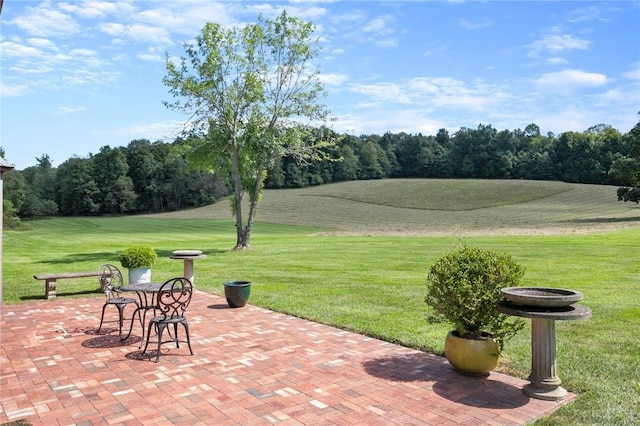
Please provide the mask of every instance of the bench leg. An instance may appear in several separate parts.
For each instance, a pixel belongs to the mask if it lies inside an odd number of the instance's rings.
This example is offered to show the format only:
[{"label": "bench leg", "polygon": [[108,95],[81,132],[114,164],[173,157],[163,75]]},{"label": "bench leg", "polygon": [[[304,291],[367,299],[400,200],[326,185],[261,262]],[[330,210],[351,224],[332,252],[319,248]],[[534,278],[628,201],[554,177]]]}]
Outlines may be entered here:
[{"label": "bench leg", "polygon": [[56,296],[56,279],[49,279],[45,281],[45,297],[47,300],[54,299]]}]

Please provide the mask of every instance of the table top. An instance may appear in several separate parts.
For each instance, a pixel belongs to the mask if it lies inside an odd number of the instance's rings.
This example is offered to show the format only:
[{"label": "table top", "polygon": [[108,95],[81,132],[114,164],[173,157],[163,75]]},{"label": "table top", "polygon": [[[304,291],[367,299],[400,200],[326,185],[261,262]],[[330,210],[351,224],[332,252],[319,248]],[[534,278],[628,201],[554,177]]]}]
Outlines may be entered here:
[{"label": "table top", "polygon": [[137,283],[129,284],[120,288],[123,291],[128,291],[145,292],[150,293],[159,291],[163,283],[156,283],[150,282],[148,283]]}]

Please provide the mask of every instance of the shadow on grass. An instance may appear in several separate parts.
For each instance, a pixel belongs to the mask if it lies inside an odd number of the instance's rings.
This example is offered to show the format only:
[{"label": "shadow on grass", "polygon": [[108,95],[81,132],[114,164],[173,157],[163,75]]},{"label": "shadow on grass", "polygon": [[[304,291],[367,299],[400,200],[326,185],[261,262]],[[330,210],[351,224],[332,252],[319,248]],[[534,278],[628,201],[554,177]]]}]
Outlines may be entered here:
[{"label": "shadow on grass", "polygon": [[434,392],[442,397],[468,406],[501,409],[507,409],[519,407],[527,404],[530,399],[518,387],[491,379],[489,375],[477,377],[464,375],[454,370],[445,358],[426,353],[413,353],[413,354],[393,356],[369,360],[363,363],[366,372],[370,375],[390,381],[403,382],[423,382],[426,388],[430,387]]},{"label": "shadow on grass", "polygon": [[[79,253],[68,254],[66,256],[40,262],[44,264],[55,264],[57,265],[67,263],[73,268],[72,264],[78,262],[96,262],[96,271],[103,263],[118,263],[120,251],[98,252],[90,252],[84,253],[79,250]],[[226,253],[230,250],[212,249],[207,250],[201,250],[204,255],[213,255],[222,253]],[[174,250],[156,250],[159,258],[169,258],[172,254]],[[176,250],[187,250],[185,249],[176,248]]]},{"label": "shadow on grass", "polygon": [[[119,253],[117,252],[87,252],[83,253],[79,249],[78,253],[70,254],[63,257],[56,257],[52,259],[40,262],[43,264],[53,264],[57,265],[64,264],[69,264],[69,268],[73,268],[74,267],[73,263],[80,262],[89,262],[91,261],[96,263],[96,272],[102,264],[117,262]],[[83,271],[87,268],[84,268]],[[46,273],[47,271],[42,272]]]},{"label": "shadow on grass", "polygon": [[599,218],[575,219],[567,221],[569,223],[592,223],[596,224],[601,223],[627,223],[640,222],[640,216],[635,217],[619,218],[609,218],[603,217]]},{"label": "shadow on grass", "polygon": [[[86,290],[71,292],[70,291],[64,292],[56,291],[56,297],[73,296],[101,295],[103,295],[99,288],[92,290]],[[41,294],[36,295],[20,296],[20,300],[47,300],[45,296]]]}]

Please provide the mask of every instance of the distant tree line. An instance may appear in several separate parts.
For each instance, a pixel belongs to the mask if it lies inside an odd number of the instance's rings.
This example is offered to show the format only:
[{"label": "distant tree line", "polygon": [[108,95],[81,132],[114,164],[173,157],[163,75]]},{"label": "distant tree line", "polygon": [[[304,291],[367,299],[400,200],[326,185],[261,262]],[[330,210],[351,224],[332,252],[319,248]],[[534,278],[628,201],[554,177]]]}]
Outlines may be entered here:
[{"label": "distant tree line", "polygon": [[87,158],[72,157],[54,169],[47,154],[35,159],[38,164],[20,171],[14,170],[4,175],[5,197],[5,210],[11,211],[21,218],[32,218],[54,216],[93,216],[164,212],[211,204],[219,197],[226,196],[228,191],[224,183],[214,174],[191,169],[176,148],[181,144],[180,139],[171,144],[160,142],[151,143],[147,140],[134,140],[126,147],[112,148],[104,145],[96,155],[92,154]]},{"label": "distant tree line", "polygon": [[[524,129],[499,131],[490,125],[480,125],[475,129],[463,128],[452,134],[443,128],[435,135],[397,133],[355,136],[333,133],[339,144],[326,154],[337,161],[303,162],[294,157],[284,157],[270,166],[265,183],[265,188],[296,188],[342,181],[390,178],[459,178],[548,180],[620,186],[618,200],[638,202],[640,179],[640,122],[625,135],[608,125],[600,124],[585,131],[542,135],[537,125],[531,124]],[[47,154],[36,159],[37,165],[4,174],[5,217],[33,218],[59,215],[67,216],[115,215],[163,212],[206,205],[228,195],[229,191],[226,177],[190,168],[180,151],[183,140],[179,139],[171,143],[132,140],[127,147],[112,148],[105,146],[87,158],[72,157],[54,169]]]},{"label": "distant tree line", "polygon": [[271,188],[301,187],[340,181],[389,178],[460,178],[551,180],[570,182],[629,186],[633,184],[633,171],[638,171],[638,157],[635,153],[640,142],[640,124],[632,131],[625,135],[608,125],[594,126],[583,132],[566,132],[556,136],[551,133],[542,135],[538,126],[533,123],[524,129],[498,131],[490,125],[480,125],[475,129],[463,128],[451,135],[443,128],[434,136],[426,136],[421,134],[387,133],[383,135],[341,136],[335,157],[341,157],[342,161],[300,165],[292,158],[285,158],[272,167],[267,178],[267,186]]}]

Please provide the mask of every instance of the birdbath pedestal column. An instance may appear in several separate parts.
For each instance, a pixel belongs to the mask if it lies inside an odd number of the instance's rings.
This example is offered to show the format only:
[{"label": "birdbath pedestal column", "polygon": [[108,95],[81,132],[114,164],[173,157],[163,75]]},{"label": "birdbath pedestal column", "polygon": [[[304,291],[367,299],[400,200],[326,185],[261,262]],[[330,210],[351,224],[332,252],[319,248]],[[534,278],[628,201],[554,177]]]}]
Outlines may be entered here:
[{"label": "birdbath pedestal column", "polygon": [[[503,294],[507,300],[500,302],[497,307],[497,311],[509,315],[532,319],[531,332],[531,372],[529,377],[530,383],[524,386],[523,392],[530,397],[543,400],[557,401],[566,398],[567,392],[562,386],[557,370],[555,320],[571,320],[586,319],[591,316],[591,311],[588,307],[572,303],[582,299],[582,294],[571,290],[518,287],[503,289]],[[527,291],[526,298],[516,297],[515,294],[521,296]]]},{"label": "birdbath pedestal column", "polygon": [[202,254],[202,251],[196,250],[177,250],[172,252],[171,259],[179,259],[183,260],[183,276],[189,279],[191,283],[195,286],[194,278],[194,273],[193,260],[199,259],[203,259],[207,257],[206,255]]}]

